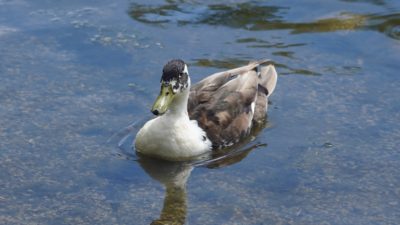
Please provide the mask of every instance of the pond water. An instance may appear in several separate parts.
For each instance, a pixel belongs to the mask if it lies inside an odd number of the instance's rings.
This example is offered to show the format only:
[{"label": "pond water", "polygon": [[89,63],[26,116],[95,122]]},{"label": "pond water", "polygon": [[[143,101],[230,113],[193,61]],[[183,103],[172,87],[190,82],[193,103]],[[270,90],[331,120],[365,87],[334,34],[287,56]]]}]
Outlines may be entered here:
[{"label": "pond water", "polygon": [[[0,224],[151,224],[182,224],[398,224],[400,220],[400,85],[400,2],[396,0],[258,1],[145,1],[98,1],[0,0]],[[149,110],[158,92],[162,66],[171,58],[182,58],[187,62],[194,82],[214,72],[243,65],[251,60],[269,58],[275,62],[279,76],[278,85],[271,99],[266,127],[241,151],[211,163],[168,163],[138,157],[129,146],[134,130],[131,123],[151,118]]]}]

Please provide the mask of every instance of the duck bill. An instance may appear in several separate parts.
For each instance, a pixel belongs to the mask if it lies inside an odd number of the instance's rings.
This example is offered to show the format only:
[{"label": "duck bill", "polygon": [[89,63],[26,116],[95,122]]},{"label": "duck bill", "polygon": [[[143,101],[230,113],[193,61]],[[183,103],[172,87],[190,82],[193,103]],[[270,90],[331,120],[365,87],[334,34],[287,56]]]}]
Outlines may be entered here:
[{"label": "duck bill", "polygon": [[170,105],[174,98],[175,94],[174,94],[171,86],[169,85],[163,85],[162,84],[160,93],[155,102],[153,105],[152,110],[151,110],[154,115],[161,115],[165,113],[168,109]]}]

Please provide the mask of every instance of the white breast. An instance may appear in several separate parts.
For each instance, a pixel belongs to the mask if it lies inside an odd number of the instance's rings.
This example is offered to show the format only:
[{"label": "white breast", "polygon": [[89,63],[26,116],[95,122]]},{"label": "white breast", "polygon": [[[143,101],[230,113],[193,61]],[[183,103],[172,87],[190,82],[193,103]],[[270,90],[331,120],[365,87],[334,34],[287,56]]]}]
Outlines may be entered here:
[{"label": "white breast", "polygon": [[142,129],[140,129],[136,136],[135,145],[137,151],[147,155],[157,156],[165,159],[176,160],[185,159],[200,155],[211,150],[211,143],[206,136],[205,132],[198,126],[196,121],[192,121],[187,117],[171,118],[172,116],[163,115],[147,122]]}]

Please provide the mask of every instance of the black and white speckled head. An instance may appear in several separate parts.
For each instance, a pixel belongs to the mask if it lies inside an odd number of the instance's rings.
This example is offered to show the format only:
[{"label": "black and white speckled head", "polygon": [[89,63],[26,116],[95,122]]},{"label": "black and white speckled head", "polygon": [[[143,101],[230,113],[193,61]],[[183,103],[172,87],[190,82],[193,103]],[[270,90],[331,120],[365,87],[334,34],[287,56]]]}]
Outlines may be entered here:
[{"label": "black and white speckled head", "polygon": [[190,84],[190,80],[187,66],[183,60],[179,59],[175,59],[170,61],[163,67],[163,73],[161,79],[161,83],[164,85],[171,85],[172,89],[174,93],[182,92],[188,88]]}]

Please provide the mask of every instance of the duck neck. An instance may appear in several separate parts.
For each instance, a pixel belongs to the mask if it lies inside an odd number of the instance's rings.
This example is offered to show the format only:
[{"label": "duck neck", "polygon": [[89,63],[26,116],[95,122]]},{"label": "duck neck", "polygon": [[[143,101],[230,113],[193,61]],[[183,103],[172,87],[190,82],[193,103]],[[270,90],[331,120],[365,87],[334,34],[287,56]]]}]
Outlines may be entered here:
[{"label": "duck neck", "polygon": [[182,92],[176,95],[168,110],[167,115],[172,116],[176,116],[181,117],[183,116],[188,118],[188,113],[187,108],[189,96],[189,87]]},{"label": "duck neck", "polygon": [[189,76],[187,81],[188,83],[186,90],[185,88],[182,92],[176,94],[176,95],[170,106],[168,111],[166,115],[172,116],[183,117],[189,119],[187,108],[189,97],[190,91],[190,87],[191,81],[190,83],[190,78]]}]

